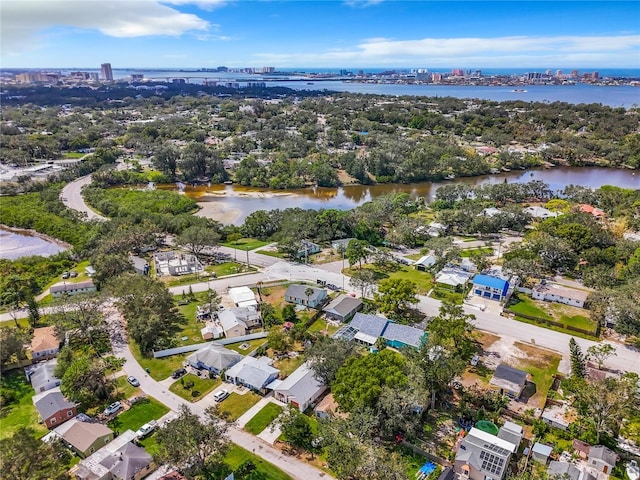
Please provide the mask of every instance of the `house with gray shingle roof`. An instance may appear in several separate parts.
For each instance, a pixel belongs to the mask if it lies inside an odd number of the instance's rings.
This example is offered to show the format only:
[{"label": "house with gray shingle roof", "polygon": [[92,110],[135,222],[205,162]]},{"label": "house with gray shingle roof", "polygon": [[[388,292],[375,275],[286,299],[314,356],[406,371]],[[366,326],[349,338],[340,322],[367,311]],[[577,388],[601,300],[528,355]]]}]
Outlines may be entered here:
[{"label": "house with gray shingle roof", "polygon": [[361,299],[342,294],[337,297],[328,304],[324,309],[325,314],[328,319],[344,323],[349,321],[362,307],[363,303]]},{"label": "house with gray shingle roof", "polygon": [[496,369],[492,378],[490,381],[490,385],[501,393],[518,400],[526,384],[528,373],[524,371],[514,368],[504,364],[500,364]]},{"label": "house with gray shingle roof", "polygon": [[31,384],[36,393],[40,393],[53,388],[58,387],[61,383],[60,379],[54,376],[54,372],[57,366],[57,362],[55,359],[40,364],[38,365],[27,373]]},{"label": "house with gray shingle roof", "polygon": [[75,417],[76,413],[76,404],[67,400],[61,393],[60,388],[56,387],[33,396],[32,401],[45,425],[51,429]]},{"label": "house with gray shingle roof", "polygon": [[[285,300],[288,302],[310,307],[315,308],[322,304],[327,297],[327,290],[312,287],[305,285],[290,285],[285,292]],[[305,293],[307,289],[311,289],[313,292],[309,296]]]},{"label": "house with gray shingle roof", "polygon": [[350,323],[341,328],[334,336],[350,340],[355,340],[366,345],[373,346],[379,338],[383,338],[390,347],[397,348],[410,347],[419,348],[425,335],[423,330],[413,327],[405,325],[401,325],[382,317],[358,312]]},{"label": "house with gray shingle roof", "polygon": [[197,369],[205,369],[211,372],[218,374],[222,371],[234,365],[244,358],[241,354],[235,352],[215,343],[211,343],[195,352],[187,357],[187,362],[193,367]]},{"label": "house with gray shingle roof", "polygon": [[420,347],[426,335],[424,331],[414,327],[388,322],[388,323],[382,335],[388,345],[394,348],[402,348],[410,346],[416,348],[416,349]]},{"label": "house with gray shingle roof", "polygon": [[263,393],[267,385],[279,377],[280,371],[272,366],[273,361],[268,357],[255,358],[250,356],[246,356],[239,362],[230,368],[224,373],[227,380],[237,385],[243,385],[249,388],[257,391]]}]

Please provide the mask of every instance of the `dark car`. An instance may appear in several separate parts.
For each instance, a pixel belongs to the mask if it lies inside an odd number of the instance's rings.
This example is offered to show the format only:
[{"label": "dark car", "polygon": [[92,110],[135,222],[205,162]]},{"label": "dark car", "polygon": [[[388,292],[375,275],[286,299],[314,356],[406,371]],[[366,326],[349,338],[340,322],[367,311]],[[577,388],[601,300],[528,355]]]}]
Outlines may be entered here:
[{"label": "dark car", "polygon": [[187,373],[186,369],[182,368],[180,368],[172,373],[171,377],[174,379],[178,379],[185,375]]}]

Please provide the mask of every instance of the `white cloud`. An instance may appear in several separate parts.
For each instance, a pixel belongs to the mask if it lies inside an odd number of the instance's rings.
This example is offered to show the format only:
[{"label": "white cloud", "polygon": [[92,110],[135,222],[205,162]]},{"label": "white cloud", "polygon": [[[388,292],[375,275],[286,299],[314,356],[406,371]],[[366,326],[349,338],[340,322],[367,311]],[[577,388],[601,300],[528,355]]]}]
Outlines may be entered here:
[{"label": "white cloud", "polygon": [[[154,35],[179,36],[187,32],[209,30],[213,25],[194,14],[183,13],[156,0],[7,0],[0,3],[0,13],[2,49],[2,56],[14,54],[39,46],[38,35],[52,28],[59,27],[68,27],[99,31],[106,35],[114,37],[136,37]],[[194,0],[195,3],[211,6],[222,5],[222,1],[210,0]],[[171,0],[175,4],[185,4],[187,0]]]},{"label": "white cloud", "polygon": [[348,49],[330,50],[318,53],[261,53],[254,55],[257,59],[283,67],[304,65],[315,66],[406,66],[412,65],[437,66],[512,66],[514,60],[518,58],[518,65],[526,66],[547,65],[551,59],[553,63],[567,66],[578,65],[580,61],[595,60],[605,60],[607,65],[636,67],[640,47],[640,40],[638,35],[620,35],[616,36],[558,36],[550,37],[518,36],[487,38],[428,38],[412,40],[395,40],[383,38],[374,38],[363,40],[360,44]]}]

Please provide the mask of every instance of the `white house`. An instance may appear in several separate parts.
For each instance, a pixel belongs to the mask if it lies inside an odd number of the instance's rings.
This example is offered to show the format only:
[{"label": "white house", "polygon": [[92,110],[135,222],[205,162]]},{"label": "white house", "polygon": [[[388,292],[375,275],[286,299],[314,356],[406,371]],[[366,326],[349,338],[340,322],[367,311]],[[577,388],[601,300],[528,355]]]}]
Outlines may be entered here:
[{"label": "white house", "polygon": [[280,371],[272,366],[273,360],[268,357],[255,358],[250,356],[246,356],[239,362],[230,368],[225,372],[225,376],[228,381],[237,385],[242,385],[262,393],[268,385],[279,377]]},{"label": "white house", "polygon": [[559,213],[551,211],[543,207],[537,206],[530,206],[523,209],[524,212],[530,214],[533,218],[540,219],[544,219],[558,217]]},{"label": "white house", "polygon": [[80,282],[74,283],[58,283],[50,287],[50,292],[53,298],[57,298],[63,295],[74,295],[82,293],[94,292],[97,290],[92,279],[87,281]]},{"label": "white house", "polygon": [[426,255],[417,260],[414,264],[415,268],[423,271],[434,265],[437,261],[436,257],[434,255],[430,254],[431,255]]},{"label": "white house", "polygon": [[255,297],[254,293],[250,288],[246,286],[239,287],[229,288],[228,293],[233,302],[239,307],[257,306],[258,303]]},{"label": "white house", "polygon": [[284,380],[280,382],[275,382],[271,388],[274,392],[275,398],[283,402],[288,403],[298,408],[303,412],[316,400],[320,397],[327,387],[318,380],[317,380],[313,371],[309,366],[308,363],[304,363],[289,376]]},{"label": "white house", "polygon": [[517,448],[513,443],[473,427],[463,439],[455,458],[454,469],[463,478],[471,480],[502,480],[505,476],[511,457],[515,452]]},{"label": "white house", "polygon": [[560,303],[581,308],[583,308],[590,292],[565,287],[560,285],[547,283],[545,284],[540,283],[533,288],[532,294],[532,298],[546,301]]}]

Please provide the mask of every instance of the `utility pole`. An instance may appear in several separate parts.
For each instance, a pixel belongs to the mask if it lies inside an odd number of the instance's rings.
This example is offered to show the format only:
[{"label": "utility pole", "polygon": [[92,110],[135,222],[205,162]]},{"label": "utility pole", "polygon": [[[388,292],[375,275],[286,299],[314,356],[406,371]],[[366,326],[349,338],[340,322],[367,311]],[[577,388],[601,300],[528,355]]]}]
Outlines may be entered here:
[{"label": "utility pole", "polygon": [[247,267],[249,270],[250,266],[249,253],[249,249],[247,248],[246,252],[247,260]]}]

